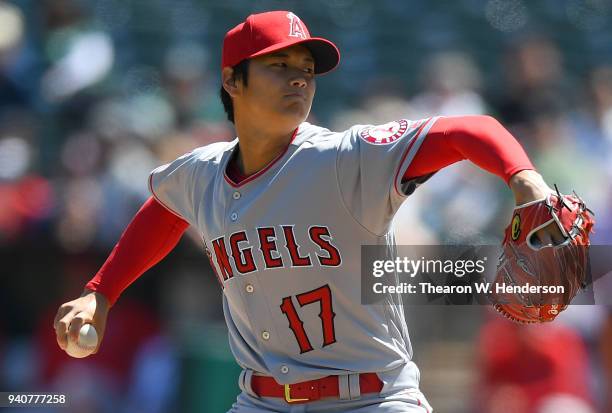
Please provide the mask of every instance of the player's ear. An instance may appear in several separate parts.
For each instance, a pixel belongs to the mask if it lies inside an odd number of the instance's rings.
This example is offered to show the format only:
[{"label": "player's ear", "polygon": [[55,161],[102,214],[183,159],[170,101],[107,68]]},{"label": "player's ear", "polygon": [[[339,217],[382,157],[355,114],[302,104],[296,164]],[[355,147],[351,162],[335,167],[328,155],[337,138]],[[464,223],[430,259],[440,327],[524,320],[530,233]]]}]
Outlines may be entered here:
[{"label": "player's ear", "polygon": [[222,86],[225,90],[231,97],[235,97],[238,93],[238,83],[234,74],[234,69],[230,67],[226,67],[222,69]]}]

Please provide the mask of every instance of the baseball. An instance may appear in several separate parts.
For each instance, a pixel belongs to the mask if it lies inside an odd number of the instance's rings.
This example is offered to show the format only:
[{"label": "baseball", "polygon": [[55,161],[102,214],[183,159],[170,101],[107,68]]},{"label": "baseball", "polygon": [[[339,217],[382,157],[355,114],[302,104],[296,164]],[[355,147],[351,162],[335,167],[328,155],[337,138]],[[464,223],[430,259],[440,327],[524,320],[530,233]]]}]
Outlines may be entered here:
[{"label": "baseball", "polygon": [[92,354],[98,343],[98,337],[96,329],[90,324],[84,324],[79,331],[79,336],[77,341],[68,340],[68,344],[65,352],[72,357],[77,358],[83,358]]}]

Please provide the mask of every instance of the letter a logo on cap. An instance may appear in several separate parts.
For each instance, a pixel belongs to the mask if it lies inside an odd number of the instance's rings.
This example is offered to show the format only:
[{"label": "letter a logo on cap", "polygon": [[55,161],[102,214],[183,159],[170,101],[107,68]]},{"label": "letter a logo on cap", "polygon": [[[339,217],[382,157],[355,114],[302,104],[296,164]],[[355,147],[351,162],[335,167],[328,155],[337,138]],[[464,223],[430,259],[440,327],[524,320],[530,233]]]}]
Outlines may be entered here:
[{"label": "letter a logo on cap", "polygon": [[299,17],[294,14],[290,12],[286,15],[290,20],[290,27],[289,36],[292,37],[298,37],[303,39],[307,39],[305,34],[302,26]]}]

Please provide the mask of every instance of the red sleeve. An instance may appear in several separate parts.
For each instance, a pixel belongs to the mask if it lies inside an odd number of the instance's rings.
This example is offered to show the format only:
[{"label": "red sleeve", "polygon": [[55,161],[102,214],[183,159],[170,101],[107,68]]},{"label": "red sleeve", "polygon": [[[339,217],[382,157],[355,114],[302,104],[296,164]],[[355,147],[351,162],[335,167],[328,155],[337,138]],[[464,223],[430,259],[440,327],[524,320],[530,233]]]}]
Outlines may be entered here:
[{"label": "red sleeve", "polygon": [[461,160],[467,159],[483,169],[500,177],[507,183],[513,175],[523,170],[531,170],[535,169],[521,145],[498,121],[491,116],[471,116],[442,117],[435,122],[403,176],[403,181],[430,174]]},{"label": "red sleeve", "polygon": [[169,211],[151,196],[144,204],[134,217],[107,259],[95,276],[87,283],[86,288],[96,291],[107,297],[112,306],[124,290],[142,274],[160,261],[174,248],[190,224]]}]

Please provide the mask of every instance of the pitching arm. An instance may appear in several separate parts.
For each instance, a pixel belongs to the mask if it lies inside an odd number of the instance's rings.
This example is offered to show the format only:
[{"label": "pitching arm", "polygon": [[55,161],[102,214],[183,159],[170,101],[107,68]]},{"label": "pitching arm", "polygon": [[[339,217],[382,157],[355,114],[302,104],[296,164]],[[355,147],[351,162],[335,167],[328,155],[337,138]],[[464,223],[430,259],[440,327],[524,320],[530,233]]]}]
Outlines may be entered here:
[{"label": "pitching arm", "polygon": [[536,170],[518,141],[496,120],[489,116],[476,115],[472,116],[443,117],[438,119],[430,130],[417,153],[404,174],[403,180],[407,181],[431,174],[445,167],[462,160],[469,160],[481,168],[498,176],[509,184],[512,176],[521,171]]},{"label": "pitching arm", "polygon": [[121,293],[142,274],[160,261],[174,248],[189,225],[188,223],[167,209],[151,196],[144,204],[134,217],[105,262],[95,276],[87,283],[86,288],[100,293],[107,297],[111,306],[115,303]]}]

